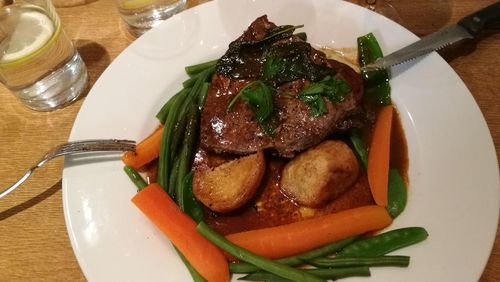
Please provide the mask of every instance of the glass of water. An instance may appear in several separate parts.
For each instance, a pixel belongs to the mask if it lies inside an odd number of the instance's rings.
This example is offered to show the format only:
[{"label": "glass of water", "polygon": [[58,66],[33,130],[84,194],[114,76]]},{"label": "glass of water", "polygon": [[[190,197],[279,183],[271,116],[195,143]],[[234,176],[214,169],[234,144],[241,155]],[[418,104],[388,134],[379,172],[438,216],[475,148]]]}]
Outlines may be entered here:
[{"label": "glass of water", "polygon": [[87,72],[86,67],[80,56],[62,29],[60,20],[50,0],[14,1],[9,5],[0,8],[0,81],[23,103],[30,108],[39,111],[47,111],[63,107],[76,99],[85,89],[87,82]]},{"label": "glass of water", "polygon": [[148,30],[170,17],[184,9],[186,5],[186,0],[118,0],[117,3],[120,14],[128,29],[131,34],[137,37],[141,35]]}]

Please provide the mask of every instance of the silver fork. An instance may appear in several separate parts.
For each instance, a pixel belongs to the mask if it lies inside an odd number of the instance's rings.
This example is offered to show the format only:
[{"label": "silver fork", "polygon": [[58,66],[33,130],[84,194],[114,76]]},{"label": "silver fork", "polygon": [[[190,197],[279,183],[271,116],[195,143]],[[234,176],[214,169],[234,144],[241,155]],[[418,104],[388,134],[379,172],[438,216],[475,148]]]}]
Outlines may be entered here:
[{"label": "silver fork", "polygon": [[69,142],[57,146],[52,149],[32,167],[17,181],[11,186],[0,192],[0,199],[14,190],[28,178],[34,171],[36,169],[42,166],[48,161],[58,157],[73,154],[78,154],[92,152],[122,151],[131,151],[135,150],[135,141],[125,140],[108,139],[106,140],[88,140]]}]

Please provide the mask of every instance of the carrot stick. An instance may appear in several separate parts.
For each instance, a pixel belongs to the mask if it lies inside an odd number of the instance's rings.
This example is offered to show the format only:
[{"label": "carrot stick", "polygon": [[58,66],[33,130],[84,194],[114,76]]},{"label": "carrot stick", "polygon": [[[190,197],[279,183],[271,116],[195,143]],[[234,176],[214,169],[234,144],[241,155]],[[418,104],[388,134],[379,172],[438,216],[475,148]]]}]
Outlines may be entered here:
[{"label": "carrot stick", "polygon": [[133,152],[127,152],[123,155],[122,160],[126,165],[130,166],[136,170],[147,164],[157,158],[158,158],[160,150],[160,146],[163,132],[163,127],[159,127],[158,129],[139,143],[136,147],[136,150]]},{"label": "carrot stick", "polygon": [[197,225],[192,219],[181,210],[159,184],[153,183],[136,194],[132,199],[133,203],[171,240],[173,244],[186,258],[195,269],[209,282],[224,282],[229,280],[229,274],[228,263],[222,251],[195,230]]},{"label": "carrot stick", "polygon": [[227,235],[226,238],[235,244],[259,255],[270,258],[280,258],[295,255],[324,245],[331,242],[362,234],[372,230],[380,229],[389,225],[393,221],[384,207],[372,205],[341,211],[336,213],[279,226],[236,233]]},{"label": "carrot stick", "polygon": [[388,198],[388,178],[389,170],[390,148],[391,130],[392,124],[393,108],[391,104],[382,108],[379,113],[375,125],[369,150],[367,174],[372,195],[377,205],[383,206],[387,206]]}]

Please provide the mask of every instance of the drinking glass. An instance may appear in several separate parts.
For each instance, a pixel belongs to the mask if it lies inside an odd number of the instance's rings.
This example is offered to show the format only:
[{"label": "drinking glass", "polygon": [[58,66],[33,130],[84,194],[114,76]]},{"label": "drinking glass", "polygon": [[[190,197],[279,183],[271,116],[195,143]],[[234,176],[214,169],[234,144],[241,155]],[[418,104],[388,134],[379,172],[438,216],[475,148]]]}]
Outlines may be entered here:
[{"label": "drinking glass", "polygon": [[390,0],[359,0],[358,3],[362,6],[371,10],[387,17],[401,24],[402,22],[401,18],[397,11],[392,4]]},{"label": "drinking glass", "polygon": [[186,0],[118,0],[117,3],[120,14],[128,29],[131,34],[137,37],[141,35],[148,30],[170,17],[184,9],[186,5]]},{"label": "drinking glass", "polygon": [[10,4],[0,8],[0,81],[23,103],[31,109],[42,111],[47,111],[63,107],[76,99],[85,89],[87,82],[87,72],[85,64],[71,42],[62,29],[60,20],[50,0],[26,0],[24,1],[14,1]]}]

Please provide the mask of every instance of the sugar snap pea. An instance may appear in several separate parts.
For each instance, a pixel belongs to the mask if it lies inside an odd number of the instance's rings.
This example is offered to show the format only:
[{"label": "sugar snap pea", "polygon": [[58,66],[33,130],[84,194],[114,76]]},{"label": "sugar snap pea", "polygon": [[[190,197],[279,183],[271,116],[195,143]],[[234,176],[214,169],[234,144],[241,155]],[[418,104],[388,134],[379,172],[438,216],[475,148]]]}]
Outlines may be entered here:
[{"label": "sugar snap pea", "polygon": [[397,169],[389,169],[388,186],[388,203],[387,208],[388,212],[391,216],[391,217],[395,218],[402,213],[405,208],[407,200],[407,188],[404,181],[401,176]]},{"label": "sugar snap pea", "polygon": [[396,250],[425,240],[428,236],[427,231],[421,227],[407,227],[386,232],[363,240],[357,241],[347,246],[338,253],[337,257],[368,257],[381,256]]},{"label": "sugar snap pea", "polygon": [[[275,260],[276,262],[287,265],[291,266],[295,266],[301,264],[305,261],[311,259],[324,256],[331,255],[339,250],[355,241],[359,237],[351,237],[346,239],[341,240],[331,243],[310,251],[297,255],[279,259]],[[251,264],[247,263],[231,263],[229,266],[230,271],[233,273],[247,273],[254,272],[259,270],[259,268]]]},{"label": "sugar snap pea", "polygon": [[351,130],[349,134],[349,138],[356,154],[366,172],[368,159],[368,154],[367,149],[358,131],[356,130]]},{"label": "sugar snap pea", "polygon": [[284,265],[257,255],[234,244],[216,232],[211,229],[208,225],[201,221],[196,228],[199,233],[207,239],[225,251],[239,259],[253,264],[266,271],[281,277],[295,281],[301,281],[305,282],[314,281],[324,281],[323,279],[299,269]]},{"label": "sugar snap pea", "polygon": [[322,268],[337,268],[357,266],[391,266],[406,267],[409,265],[410,257],[408,256],[378,256],[376,257],[345,257],[333,258],[329,257],[317,258],[309,260],[306,260],[307,263],[314,266]]},{"label": "sugar snap pea", "polygon": [[[387,70],[368,70],[370,71],[363,70],[362,72],[363,82],[365,89],[364,97],[376,104],[382,104],[386,105],[391,103],[389,76]],[[373,62],[377,59],[384,56],[375,36],[371,32],[357,39],[359,61],[361,66],[364,66]]]}]

